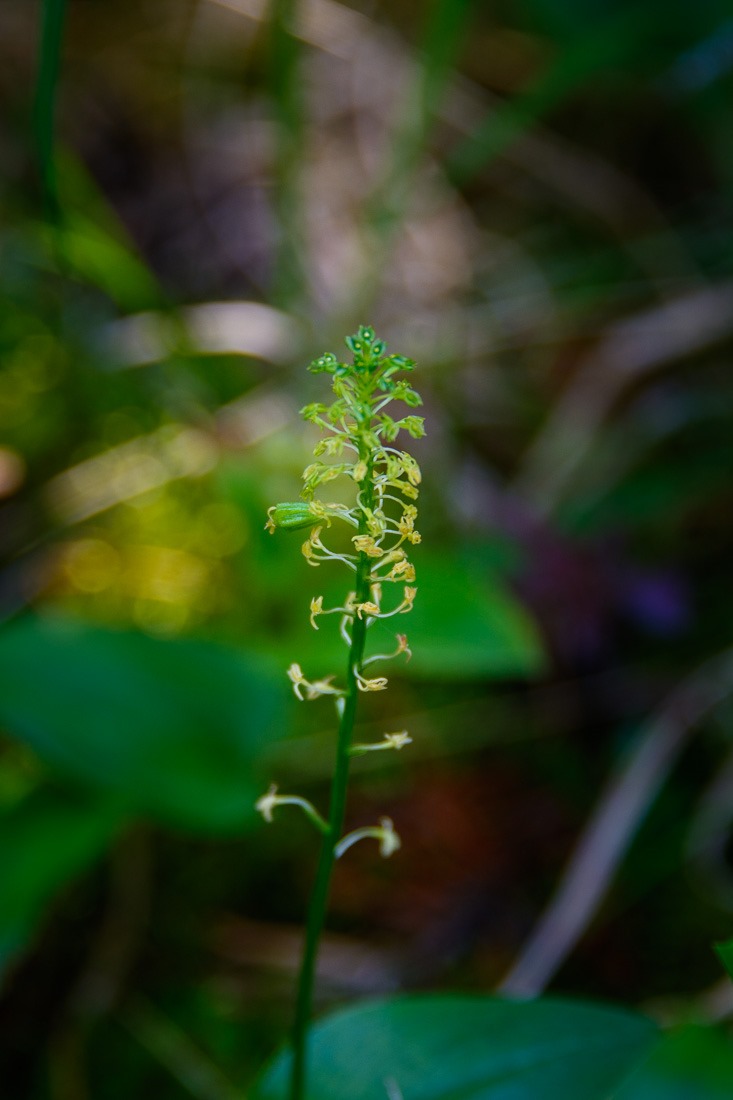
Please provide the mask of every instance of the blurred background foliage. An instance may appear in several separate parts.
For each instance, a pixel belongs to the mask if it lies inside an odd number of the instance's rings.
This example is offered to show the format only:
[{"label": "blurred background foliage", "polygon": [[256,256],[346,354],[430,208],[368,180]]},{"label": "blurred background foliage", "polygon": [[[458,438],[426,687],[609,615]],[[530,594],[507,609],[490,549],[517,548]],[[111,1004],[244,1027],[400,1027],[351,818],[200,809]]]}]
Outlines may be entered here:
[{"label": "blurred background foliage", "polygon": [[[408,629],[415,657],[363,715],[365,734],[407,726],[415,743],[395,760],[360,760],[349,821],[393,815],[405,846],[389,865],[360,849],[339,869],[320,982],[324,1006],[367,993],[432,987],[492,990],[519,956],[505,987],[535,991],[545,986],[646,1005],[663,1018],[725,1019],[733,1002],[709,943],[731,935],[733,884],[728,845],[733,790],[730,556],[733,551],[733,219],[733,18],[724,0],[431,2],[208,0],[3,0],[0,10],[0,210],[0,865],[0,1080],[18,1100],[110,1100],[129,1095],[232,1100],[284,1033],[314,850],[311,836],[284,816],[270,830],[254,819],[253,800],[271,779],[324,799],[332,749],[330,711],[295,705],[282,670],[294,659],[321,676],[341,657],[330,621],[314,636],[306,619],[311,595],[341,590],[339,577],[307,569],[295,536],[263,532],[266,506],[293,497],[314,440],[296,410],[323,395],[302,367],[364,321],[419,365],[430,436],[415,448],[424,471],[418,601]],[[559,882],[558,904],[526,943]]]}]

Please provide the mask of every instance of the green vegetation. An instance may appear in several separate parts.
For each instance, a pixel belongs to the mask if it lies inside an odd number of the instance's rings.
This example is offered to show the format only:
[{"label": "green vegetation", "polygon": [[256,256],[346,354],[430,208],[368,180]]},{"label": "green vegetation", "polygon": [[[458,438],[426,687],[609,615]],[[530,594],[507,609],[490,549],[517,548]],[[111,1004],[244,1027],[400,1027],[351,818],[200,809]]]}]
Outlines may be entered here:
[{"label": "green vegetation", "polygon": [[[463,1100],[467,1099],[722,1100],[733,1092],[733,874],[730,863],[732,724],[733,246],[732,27],[729,4],[430,1],[424,5],[303,2],[7,0],[2,7],[0,268],[0,1083],[11,1100]],[[420,401],[381,340],[419,362]],[[351,363],[322,354],[350,332]],[[300,500],[292,500],[304,456],[315,450]],[[321,405],[330,379],[337,407]]]}]

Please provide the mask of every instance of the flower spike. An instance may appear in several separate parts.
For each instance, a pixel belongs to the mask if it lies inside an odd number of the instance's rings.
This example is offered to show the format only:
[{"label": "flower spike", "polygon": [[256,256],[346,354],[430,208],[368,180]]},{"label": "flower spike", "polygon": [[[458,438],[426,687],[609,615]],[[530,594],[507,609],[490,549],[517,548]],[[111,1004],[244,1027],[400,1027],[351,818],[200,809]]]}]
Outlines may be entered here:
[{"label": "flower spike", "polygon": [[[411,611],[417,591],[412,549],[422,541],[417,525],[417,504],[422,478],[417,460],[400,446],[406,435],[419,440],[424,434],[424,419],[412,412],[423,403],[419,395],[401,376],[415,368],[412,360],[390,353],[371,327],[362,325],[346,342],[352,360],[346,363],[333,353],[324,353],[307,368],[314,374],[328,376],[333,394],[331,405],[314,401],[301,410],[304,419],[320,428],[321,435],[303,475],[300,500],[274,504],[268,511],[266,528],[269,532],[303,530],[302,554],[313,569],[327,562],[342,563],[351,576],[343,606],[324,607],[324,595],[313,595],[309,604],[310,626],[319,631],[322,616],[337,614],[338,632],[349,652],[343,688],[337,685],[333,675],[309,681],[297,662],[286,670],[295,695],[302,702],[330,696],[338,716],[336,759],[328,821],[300,795],[280,794],[274,785],[256,801],[256,808],[269,823],[276,809],[285,805],[297,805],[324,835],[306,932],[306,942],[300,974],[293,1039],[292,1076],[288,1095],[299,1100],[308,1092],[306,1049],[318,944],[326,911],[326,899],[334,862],[361,839],[376,839],[381,857],[389,857],[400,848],[400,839],[389,816],[340,837],[346,802],[350,757],[378,751],[399,751],[413,741],[406,730],[386,733],[374,744],[351,744],[358,701],[362,695],[384,691],[388,686],[387,677],[364,675],[370,664],[412,654],[405,634],[397,634],[395,651],[370,654],[369,640],[381,620]],[[384,1081],[390,1100],[402,1100],[397,1085],[389,1078]]]}]

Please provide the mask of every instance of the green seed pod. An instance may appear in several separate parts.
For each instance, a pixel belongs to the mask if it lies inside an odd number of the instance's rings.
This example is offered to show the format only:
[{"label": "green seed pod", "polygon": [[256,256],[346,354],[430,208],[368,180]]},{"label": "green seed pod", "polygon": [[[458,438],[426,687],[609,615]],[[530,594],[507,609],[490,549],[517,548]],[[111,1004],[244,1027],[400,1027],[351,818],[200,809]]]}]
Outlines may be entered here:
[{"label": "green seed pod", "polygon": [[[266,529],[273,533],[278,528],[293,530],[316,526],[324,523],[330,528],[332,518],[338,518],[357,525],[348,508],[338,503],[326,503],[319,501],[282,502],[269,508]],[[340,472],[343,467],[324,467],[328,471],[333,470]]]},{"label": "green seed pod", "polygon": [[287,502],[276,504],[268,509],[268,519],[267,528],[272,531],[277,527],[292,530],[315,526],[317,522],[317,518],[310,506],[307,502]]}]

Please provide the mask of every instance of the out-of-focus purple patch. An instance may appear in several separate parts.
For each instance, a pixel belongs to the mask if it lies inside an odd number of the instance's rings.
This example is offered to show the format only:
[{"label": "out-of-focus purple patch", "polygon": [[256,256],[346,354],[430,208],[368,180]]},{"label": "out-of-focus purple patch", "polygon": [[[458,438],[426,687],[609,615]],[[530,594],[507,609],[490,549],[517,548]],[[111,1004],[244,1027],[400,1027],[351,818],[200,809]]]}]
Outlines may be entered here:
[{"label": "out-of-focus purple patch", "polygon": [[635,569],[627,571],[619,585],[619,595],[624,611],[637,624],[656,636],[678,635],[688,625],[691,615],[691,599],[688,585],[682,577],[670,571],[646,571]]}]

